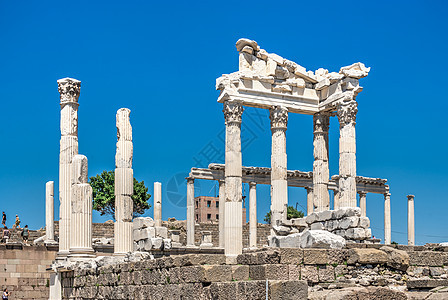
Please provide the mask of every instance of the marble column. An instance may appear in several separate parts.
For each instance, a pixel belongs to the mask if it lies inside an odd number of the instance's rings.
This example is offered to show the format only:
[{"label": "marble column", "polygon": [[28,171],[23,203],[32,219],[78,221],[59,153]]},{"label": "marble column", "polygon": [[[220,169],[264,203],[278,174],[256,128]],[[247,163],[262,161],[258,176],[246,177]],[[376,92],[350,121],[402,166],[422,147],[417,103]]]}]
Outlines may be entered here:
[{"label": "marble column", "polygon": [[390,199],[390,195],[392,195],[388,192],[384,194],[384,244],[391,244],[391,214]]},{"label": "marble column", "polygon": [[329,175],[329,149],[328,136],[330,117],[329,113],[322,112],[314,114],[313,118],[314,130],[314,139],[313,143],[314,147],[313,180],[314,211],[320,212],[321,211],[325,211],[330,209],[330,201],[328,189]]},{"label": "marble column", "polygon": [[224,238],[225,254],[229,263],[235,263],[237,255],[242,254],[242,164],[241,141],[241,127],[243,108],[240,102],[232,101],[225,101],[223,105],[223,111],[225,119],[226,128],[225,149],[225,195],[226,199],[225,203],[224,222]]},{"label": "marble column", "polygon": [[57,81],[58,85],[58,90],[60,94],[61,117],[60,122],[61,135],[60,146],[59,169],[59,198],[60,202],[59,239],[59,251],[57,255],[60,258],[66,257],[69,253],[70,241],[71,193],[71,163],[73,158],[78,152],[78,118],[77,114],[79,105],[78,101],[80,93],[81,82],[75,79],[69,78],[65,78]]},{"label": "marble column", "polygon": [[335,210],[340,208],[340,207],[339,191],[338,190],[334,190],[334,207],[333,209]]},{"label": "marble column", "polygon": [[55,243],[54,236],[54,181],[48,181],[46,184],[46,227],[45,244],[50,243]]},{"label": "marble column", "polygon": [[219,180],[219,247],[224,249],[225,245],[224,233],[225,223],[224,225],[225,219],[225,180]]},{"label": "marble column", "polygon": [[154,182],[154,216],[155,226],[157,227],[161,227],[162,225],[162,192],[161,183],[159,182]]},{"label": "marble column", "polygon": [[271,131],[272,135],[271,169],[271,226],[279,226],[287,217],[285,207],[288,203],[287,165],[286,142],[286,134],[288,118],[288,112],[286,108],[279,106],[274,106],[270,108]]},{"label": "marble column", "polygon": [[340,207],[357,207],[356,186],[356,142],[355,129],[357,109],[357,103],[354,99],[349,101],[343,101],[337,104],[337,114],[340,126],[339,151],[339,176],[340,174],[339,183],[339,197]]},{"label": "marble column", "polygon": [[194,179],[190,177],[187,177],[187,226],[186,230],[187,236],[187,246],[195,246],[195,213],[194,192]]},{"label": "marble column", "polygon": [[306,187],[307,195],[307,216],[314,212],[314,200],[313,191],[313,187]]},{"label": "marble column", "polygon": [[254,182],[250,182],[249,184],[250,188],[249,195],[249,247],[252,248],[256,248],[257,246],[257,193],[256,188],[257,184]]},{"label": "marble column", "polygon": [[72,211],[71,209],[70,240],[69,259],[73,261],[85,260],[95,257],[94,251],[92,247],[92,206],[93,192],[92,188],[88,182],[88,164],[87,157],[83,155],[75,155],[72,160],[72,170],[71,203]]},{"label": "marble column", "polygon": [[408,201],[408,245],[415,245],[415,231],[414,212],[414,195],[407,195]]},{"label": "marble column", "polygon": [[358,191],[360,202],[361,216],[366,217],[366,192],[360,191],[359,193]]},{"label": "marble column", "polygon": [[122,256],[129,252],[133,252],[133,203],[132,196],[134,191],[133,188],[134,179],[132,166],[133,156],[132,127],[130,123],[130,110],[126,108],[122,108],[117,111],[116,118],[117,135],[116,154],[115,159],[116,163],[115,176],[115,217],[116,221],[114,224],[114,255]]}]

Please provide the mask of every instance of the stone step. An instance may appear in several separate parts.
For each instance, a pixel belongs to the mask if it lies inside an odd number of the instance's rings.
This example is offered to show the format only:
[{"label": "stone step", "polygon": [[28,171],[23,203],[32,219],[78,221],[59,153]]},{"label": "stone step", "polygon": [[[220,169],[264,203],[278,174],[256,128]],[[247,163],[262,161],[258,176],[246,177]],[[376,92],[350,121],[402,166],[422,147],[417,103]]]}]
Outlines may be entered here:
[{"label": "stone step", "polygon": [[413,279],[415,280],[411,280],[407,281],[407,288],[410,289],[430,289],[442,286],[448,286],[448,279]]}]

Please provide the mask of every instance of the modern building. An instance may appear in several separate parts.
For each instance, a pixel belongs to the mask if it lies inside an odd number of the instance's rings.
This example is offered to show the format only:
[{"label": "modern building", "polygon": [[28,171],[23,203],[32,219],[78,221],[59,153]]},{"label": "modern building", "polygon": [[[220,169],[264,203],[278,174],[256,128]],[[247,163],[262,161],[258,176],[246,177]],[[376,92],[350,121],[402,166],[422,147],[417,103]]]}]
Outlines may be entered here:
[{"label": "modern building", "polygon": [[[218,223],[220,218],[219,213],[219,197],[199,196],[195,198],[195,219],[196,223]],[[246,223],[246,208],[243,208],[243,217],[242,215],[243,224]]]}]

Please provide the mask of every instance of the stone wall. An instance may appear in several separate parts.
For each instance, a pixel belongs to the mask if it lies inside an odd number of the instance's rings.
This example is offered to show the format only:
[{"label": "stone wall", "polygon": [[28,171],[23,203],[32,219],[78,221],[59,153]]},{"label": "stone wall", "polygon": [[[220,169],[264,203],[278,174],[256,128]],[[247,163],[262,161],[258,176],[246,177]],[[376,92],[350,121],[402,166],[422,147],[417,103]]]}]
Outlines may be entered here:
[{"label": "stone wall", "polygon": [[396,247],[388,247],[372,244],[351,244],[348,248],[340,250],[282,248],[247,252],[237,257],[237,265],[226,265],[224,255],[216,254],[193,254],[141,260],[137,262],[113,264],[90,269],[80,268],[73,271],[63,273],[63,291],[64,299],[95,299],[99,298],[116,299],[266,299],[266,279],[269,299],[330,299],[391,299],[421,299],[417,296],[431,297],[434,293],[441,299],[448,295],[443,289],[434,290],[434,288],[448,285],[448,247],[433,248],[400,246]]},{"label": "stone wall", "polygon": [[0,245],[0,289],[8,288],[11,293],[10,299],[48,299],[49,295],[49,282],[50,274],[45,270],[50,266],[56,255],[57,249],[48,249],[43,246],[24,247],[23,249],[7,249],[5,245]]}]

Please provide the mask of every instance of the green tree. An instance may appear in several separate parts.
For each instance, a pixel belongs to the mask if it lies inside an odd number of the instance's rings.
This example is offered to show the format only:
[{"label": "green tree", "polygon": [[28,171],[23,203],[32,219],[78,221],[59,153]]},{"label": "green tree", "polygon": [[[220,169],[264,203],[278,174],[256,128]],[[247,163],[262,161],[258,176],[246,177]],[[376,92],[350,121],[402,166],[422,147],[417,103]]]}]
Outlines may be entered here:
[{"label": "green tree", "polygon": [[[292,206],[288,206],[287,211],[287,219],[296,218],[302,218],[304,217],[304,213],[303,212],[296,209]],[[271,211],[269,211],[265,216],[264,221],[269,224],[271,223]]]},{"label": "green tree", "polygon": [[[93,209],[99,211],[101,215],[111,215],[115,220],[115,187],[114,183],[115,175],[115,171],[103,171],[102,173],[90,178],[89,182],[93,190]],[[133,181],[134,189],[134,193],[132,196],[134,212],[132,217],[136,217],[144,213],[151,206],[148,202],[151,196],[148,192],[148,188],[145,186],[144,181],[138,182],[134,177]]]}]

